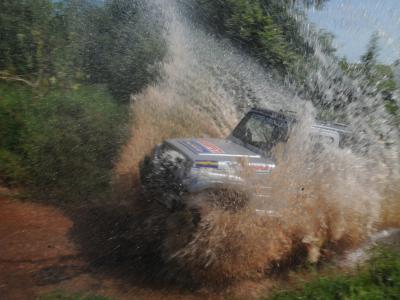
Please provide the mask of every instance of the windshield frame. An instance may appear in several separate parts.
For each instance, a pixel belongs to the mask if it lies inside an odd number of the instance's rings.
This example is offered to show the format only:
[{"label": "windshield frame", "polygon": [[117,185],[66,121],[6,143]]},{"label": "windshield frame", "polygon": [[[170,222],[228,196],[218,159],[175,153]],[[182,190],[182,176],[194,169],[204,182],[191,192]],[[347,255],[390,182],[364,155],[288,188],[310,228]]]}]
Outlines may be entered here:
[{"label": "windshield frame", "polygon": [[262,149],[250,143],[246,143],[242,138],[238,132],[242,130],[243,126],[247,123],[249,119],[256,115],[257,117],[261,117],[267,119],[272,126],[277,126],[284,130],[283,137],[280,142],[285,142],[287,139],[289,131],[289,120],[280,114],[274,113],[276,114],[270,113],[264,113],[256,111],[249,111],[245,116],[234,129],[228,138],[234,142],[243,146],[246,148],[263,156],[270,155],[270,151],[277,143],[271,146],[269,150]]}]

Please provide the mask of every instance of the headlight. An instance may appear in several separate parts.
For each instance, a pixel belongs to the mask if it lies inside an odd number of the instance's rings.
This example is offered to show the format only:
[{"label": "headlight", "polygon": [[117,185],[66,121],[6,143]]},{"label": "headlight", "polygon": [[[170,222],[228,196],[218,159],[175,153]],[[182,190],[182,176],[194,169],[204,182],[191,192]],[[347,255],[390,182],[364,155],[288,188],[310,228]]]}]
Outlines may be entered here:
[{"label": "headlight", "polygon": [[231,162],[222,162],[206,160],[195,161],[190,171],[190,177],[194,180],[200,180],[225,181],[242,181],[242,178],[238,174],[238,170],[233,166]]}]

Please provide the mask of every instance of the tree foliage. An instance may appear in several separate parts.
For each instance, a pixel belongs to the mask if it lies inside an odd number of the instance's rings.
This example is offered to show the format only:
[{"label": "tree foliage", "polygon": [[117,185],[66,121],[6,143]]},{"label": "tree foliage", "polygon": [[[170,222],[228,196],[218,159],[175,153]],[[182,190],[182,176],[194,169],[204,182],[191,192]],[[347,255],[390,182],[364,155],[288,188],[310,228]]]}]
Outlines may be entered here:
[{"label": "tree foliage", "polygon": [[223,0],[219,1],[201,0],[196,1],[200,21],[204,24],[208,24],[208,28],[220,34],[228,37],[241,47],[251,52],[254,56],[265,64],[284,72],[298,57],[294,47],[291,47],[289,40],[288,27],[294,25],[287,22],[278,22],[278,18],[287,18],[286,12],[281,5],[273,5],[264,1],[256,0]]},{"label": "tree foliage", "polygon": [[85,21],[89,26],[84,29],[85,42],[86,46],[83,58],[83,67],[88,76],[88,83],[106,83],[115,97],[125,102],[129,100],[129,95],[137,92],[150,82],[156,79],[158,72],[156,64],[162,60],[167,50],[161,32],[161,26],[155,20],[150,20],[146,14],[146,6],[144,1],[131,1],[127,0],[113,1],[107,0],[105,4],[90,12],[85,17]]},{"label": "tree foliage", "polygon": [[378,58],[380,50],[379,47],[379,37],[377,33],[374,33],[371,37],[364,54],[360,58],[360,63],[348,63],[345,58],[341,60],[340,65],[342,69],[350,78],[355,79],[357,78],[363,82],[363,88],[366,94],[373,96],[381,95],[385,106],[388,111],[393,114],[397,113],[398,108],[394,98],[394,93],[399,87],[396,81],[394,68],[392,66],[383,64],[378,62]]},{"label": "tree foliage", "polygon": [[378,43],[379,37],[377,33],[374,33],[371,38],[369,42],[367,47],[367,51],[361,56],[361,65],[362,63],[364,69],[364,73],[368,76],[370,76],[372,72],[373,67],[377,65],[377,60],[379,50]]},{"label": "tree foliage", "polygon": [[30,86],[43,88],[56,87],[70,88],[77,83],[106,84],[118,101],[127,102],[131,93],[135,93],[157,77],[157,68],[150,68],[164,57],[165,47],[160,31],[160,24],[150,22],[145,13],[146,1],[142,0],[131,1],[127,0],[109,0],[102,4],[87,0],[83,1],[70,0],[56,1],[45,0],[31,1],[14,1],[6,0],[0,2],[0,79],[23,82]]},{"label": "tree foliage", "polygon": [[30,1],[12,1],[6,0],[0,2],[0,32],[1,36],[0,43],[0,73],[3,79],[24,81],[35,87],[46,87],[52,84],[61,83],[65,86],[71,83],[77,76],[79,68],[75,51],[78,47],[75,33],[70,30],[70,22],[66,2],[54,2],[46,0]]},{"label": "tree foliage", "polygon": [[[288,0],[284,1],[266,0],[221,0],[217,1],[205,0],[195,0],[195,9],[197,12],[199,22],[218,34],[228,37],[236,44],[252,55],[259,61],[270,69],[278,71],[278,73],[285,75],[295,70],[299,63],[312,53],[313,49],[309,42],[300,34],[301,29],[300,22],[296,19],[295,15],[292,11],[302,12],[302,5],[308,6],[312,5],[321,6],[325,1],[298,1]],[[327,45],[328,39],[325,40]]]}]

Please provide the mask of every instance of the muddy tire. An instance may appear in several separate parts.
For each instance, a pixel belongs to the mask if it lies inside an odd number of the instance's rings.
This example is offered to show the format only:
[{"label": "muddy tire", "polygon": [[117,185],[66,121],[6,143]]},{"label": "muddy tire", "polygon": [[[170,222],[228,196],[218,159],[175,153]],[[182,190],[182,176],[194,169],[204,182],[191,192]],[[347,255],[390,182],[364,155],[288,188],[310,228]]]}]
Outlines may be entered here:
[{"label": "muddy tire", "polygon": [[182,198],[185,192],[184,187],[182,183],[183,173],[186,169],[187,162],[185,157],[173,150],[169,150],[161,153],[157,153],[151,157],[147,156],[145,158],[140,164],[140,178],[144,194],[149,201],[157,201],[169,209],[173,210],[182,208],[183,206]]}]

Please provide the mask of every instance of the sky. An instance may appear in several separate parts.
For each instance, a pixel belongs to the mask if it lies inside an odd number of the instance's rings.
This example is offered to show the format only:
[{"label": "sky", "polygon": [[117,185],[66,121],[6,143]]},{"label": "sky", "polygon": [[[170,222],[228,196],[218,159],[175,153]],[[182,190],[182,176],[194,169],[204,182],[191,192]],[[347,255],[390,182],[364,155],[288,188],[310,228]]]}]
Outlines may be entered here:
[{"label": "sky", "polygon": [[335,35],[335,47],[337,48],[339,56],[345,56],[350,62],[358,62],[362,54],[366,51],[367,45],[373,33],[378,32],[380,39],[380,51],[379,62],[387,64],[392,64],[395,60],[400,58],[400,0],[330,0],[326,2],[321,10],[311,9],[308,13],[309,20],[320,28],[325,29],[331,32]]}]

